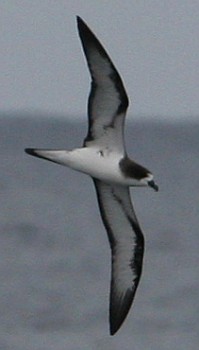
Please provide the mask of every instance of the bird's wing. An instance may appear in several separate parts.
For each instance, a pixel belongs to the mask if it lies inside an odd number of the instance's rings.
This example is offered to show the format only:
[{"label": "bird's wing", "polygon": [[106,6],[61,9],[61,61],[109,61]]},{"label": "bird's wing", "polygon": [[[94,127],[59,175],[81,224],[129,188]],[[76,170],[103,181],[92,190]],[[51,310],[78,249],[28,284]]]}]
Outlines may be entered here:
[{"label": "bird's wing", "polygon": [[83,145],[89,147],[89,142],[95,142],[98,146],[108,147],[124,153],[124,141],[123,136],[124,120],[128,104],[128,98],[120,76],[102,45],[81,18],[77,17],[79,34],[92,80],[91,85],[91,89],[88,104],[88,113],[89,121],[88,134]]},{"label": "bird's wing", "polygon": [[142,264],[144,249],[144,238],[138,222],[134,212],[130,197],[129,188],[122,186],[104,184],[106,183],[94,179],[99,206],[103,222],[107,231],[112,253],[112,272],[110,298],[110,331],[112,335],[118,330],[126,317],[133,301],[134,297],[140,278],[142,270]]}]

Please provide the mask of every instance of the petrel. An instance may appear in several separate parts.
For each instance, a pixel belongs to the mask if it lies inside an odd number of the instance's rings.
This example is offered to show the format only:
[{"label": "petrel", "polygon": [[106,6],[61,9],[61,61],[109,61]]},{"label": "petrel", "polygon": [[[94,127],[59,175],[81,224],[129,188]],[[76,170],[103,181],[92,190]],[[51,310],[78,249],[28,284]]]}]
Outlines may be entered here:
[{"label": "petrel", "polygon": [[131,306],[141,277],[144,248],[144,238],[130,198],[130,186],[149,186],[158,192],[158,187],[155,183],[151,172],[128,157],[124,141],[124,128],[125,116],[129,101],[122,80],[112,61],[102,45],[87,25],[81,18],[77,17],[78,30],[91,78],[91,89],[88,101],[88,132],[82,147],[70,151],[66,150],[57,150],[28,148],[25,150],[28,154],[66,166],[91,176],[93,180],[96,191],[101,217],[108,235],[112,256],[112,264],[109,318],[111,335],[115,334],[121,326],[127,315]]}]

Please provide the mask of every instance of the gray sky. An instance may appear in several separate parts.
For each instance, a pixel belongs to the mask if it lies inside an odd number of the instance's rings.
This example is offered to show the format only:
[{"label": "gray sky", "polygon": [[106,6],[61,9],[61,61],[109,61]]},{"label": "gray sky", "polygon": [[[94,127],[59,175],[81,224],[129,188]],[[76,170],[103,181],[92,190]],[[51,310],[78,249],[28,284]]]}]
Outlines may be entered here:
[{"label": "gray sky", "polygon": [[85,119],[87,99],[90,86],[90,80],[77,33],[75,16],[80,15],[88,24],[106,48],[122,77],[131,102],[129,113],[138,116],[158,118],[183,119],[192,117],[199,118],[199,0],[193,0],[133,0],[103,0],[99,1],[87,0],[33,0],[7,0],[0,3],[0,45],[1,49],[0,68],[0,111],[39,111],[64,115],[68,118],[78,115]]}]

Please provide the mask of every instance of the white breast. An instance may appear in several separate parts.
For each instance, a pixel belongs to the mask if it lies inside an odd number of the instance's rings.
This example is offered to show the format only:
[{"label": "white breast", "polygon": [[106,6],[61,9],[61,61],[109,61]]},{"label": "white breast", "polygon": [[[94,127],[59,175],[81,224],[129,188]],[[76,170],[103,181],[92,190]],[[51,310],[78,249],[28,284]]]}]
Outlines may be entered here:
[{"label": "white breast", "polygon": [[107,150],[100,150],[97,148],[89,148],[85,147],[85,148],[76,149],[65,154],[64,160],[63,164],[73,169],[84,173],[107,183],[116,183],[121,185],[132,186],[145,186],[146,184],[140,182],[135,179],[128,178],[123,175],[119,167],[119,163],[123,155],[118,153]]}]

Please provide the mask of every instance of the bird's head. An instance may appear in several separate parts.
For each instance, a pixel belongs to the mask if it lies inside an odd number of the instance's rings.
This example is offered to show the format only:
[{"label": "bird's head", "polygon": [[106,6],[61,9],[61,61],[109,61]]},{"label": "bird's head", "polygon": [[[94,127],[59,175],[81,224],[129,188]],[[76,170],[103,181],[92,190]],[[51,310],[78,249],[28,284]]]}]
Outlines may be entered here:
[{"label": "bird's head", "polygon": [[151,173],[147,173],[147,176],[142,179],[141,181],[143,184],[152,188],[156,191],[160,190],[159,189],[158,186],[155,182],[153,178],[153,175]]}]

